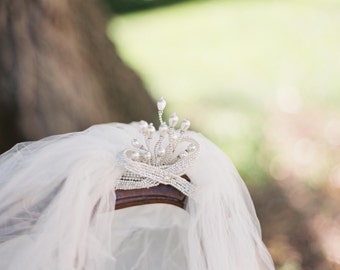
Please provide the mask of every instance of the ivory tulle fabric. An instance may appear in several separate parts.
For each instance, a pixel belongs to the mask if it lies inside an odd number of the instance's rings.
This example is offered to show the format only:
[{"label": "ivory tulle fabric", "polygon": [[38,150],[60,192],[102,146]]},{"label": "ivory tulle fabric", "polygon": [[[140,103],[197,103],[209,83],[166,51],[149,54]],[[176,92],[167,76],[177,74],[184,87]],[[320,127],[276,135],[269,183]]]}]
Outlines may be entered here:
[{"label": "ivory tulle fabric", "polygon": [[187,172],[197,191],[194,198],[189,198],[186,210],[175,206],[162,204],[151,204],[118,210],[114,211],[115,197],[114,188],[123,172],[116,159],[118,153],[130,146],[131,138],[140,138],[136,124],[113,123],[94,126],[82,132],[49,137],[36,142],[20,143],[7,152],[0,156],[0,270],[19,270],[245,270],[274,269],[271,258],[261,239],[260,226],[250,197],[245,185],[227,156],[218,148],[200,134],[189,132],[191,136],[199,142],[201,150],[199,157]]}]

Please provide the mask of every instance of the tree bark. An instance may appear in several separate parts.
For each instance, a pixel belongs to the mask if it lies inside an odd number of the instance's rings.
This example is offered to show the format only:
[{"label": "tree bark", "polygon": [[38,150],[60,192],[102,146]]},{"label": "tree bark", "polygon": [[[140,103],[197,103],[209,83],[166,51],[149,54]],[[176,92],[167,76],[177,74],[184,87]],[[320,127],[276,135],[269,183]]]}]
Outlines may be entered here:
[{"label": "tree bark", "polygon": [[154,102],[148,94],[138,76],[121,61],[114,46],[106,36],[106,17],[98,3],[92,0],[85,1],[77,0],[70,1],[64,0],[29,0],[25,1],[15,0],[5,0],[0,2],[0,152],[6,150],[19,141],[28,140],[35,140],[49,135],[81,130],[86,128],[93,124],[114,121],[126,122],[143,119],[151,121],[156,114]]}]

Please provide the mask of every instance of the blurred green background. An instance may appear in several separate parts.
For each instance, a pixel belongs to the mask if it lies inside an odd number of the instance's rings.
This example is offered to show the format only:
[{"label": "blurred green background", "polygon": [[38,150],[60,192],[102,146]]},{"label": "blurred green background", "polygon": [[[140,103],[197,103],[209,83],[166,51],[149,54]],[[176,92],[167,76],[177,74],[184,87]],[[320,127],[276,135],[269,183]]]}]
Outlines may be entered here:
[{"label": "blurred green background", "polygon": [[[163,96],[168,102],[168,112],[176,111],[179,116],[191,119],[195,128],[218,144],[233,160],[249,187],[255,190],[263,190],[270,186],[277,186],[291,209],[296,212],[313,238],[314,252],[328,260],[326,265],[308,265],[303,257],[304,243],[293,245],[289,235],[296,224],[291,220],[292,229],[273,230],[272,234],[264,235],[278,269],[286,270],[303,269],[340,269],[340,91],[340,0],[296,0],[276,1],[272,0],[244,1],[240,0],[182,1],[108,1],[115,13],[107,28],[108,35],[113,40],[125,62],[139,74],[155,99]],[[287,222],[292,216],[282,213],[273,225]],[[273,192],[263,199],[265,204],[277,199]],[[264,211],[262,219],[272,221]]]}]

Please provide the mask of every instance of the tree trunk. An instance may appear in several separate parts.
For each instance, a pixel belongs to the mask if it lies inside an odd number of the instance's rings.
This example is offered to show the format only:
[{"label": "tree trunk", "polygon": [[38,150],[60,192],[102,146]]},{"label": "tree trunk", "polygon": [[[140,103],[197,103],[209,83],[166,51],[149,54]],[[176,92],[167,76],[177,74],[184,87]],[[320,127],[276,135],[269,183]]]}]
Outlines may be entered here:
[{"label": "tree trunk", "polygon": [[113,45],[106,36],[106,18],[97,2],[90,0],[86,1],[76,0],[71,1],[63,0],[29,0],[25,1],[13,0],[5,0],[0,2],[0,152],[6,150],[19,141],[28,140],[35,140],[49,135],[81,130],[93,124],[114,121],[126,122],[139,119],[151,120],[155,114],[155,106],[138,76],[121,61]]}]

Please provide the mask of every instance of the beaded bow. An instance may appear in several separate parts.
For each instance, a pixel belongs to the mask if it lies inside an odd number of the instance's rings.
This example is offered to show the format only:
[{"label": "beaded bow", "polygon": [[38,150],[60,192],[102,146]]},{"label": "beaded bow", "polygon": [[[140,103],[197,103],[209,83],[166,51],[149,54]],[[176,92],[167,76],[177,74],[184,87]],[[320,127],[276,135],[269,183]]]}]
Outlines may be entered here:
[{"label": "beaded bow", "polygon": [[195,186],[182,177],[188,168],[197,157],[199,152],[199,145],[197,141],[187,135],[186,133],[190,126],[190,120],[183,120],[179,129],[175,129],[179,120],[178,116],[174,113],[169,117],[169,125],[163,121],[163,113],[166,106],[166,102],[162,97],[157,104],[160,123],[159,129],[157,131],[151,122],[150,124],[143,120],[139,122],[139,130],[143,135],[145,144],[142,144],[137,138],[133,139],[131,143],[132,147],[125,150],[118,155],[118,160],[125,169],[125,172],[117,183],[116,188],[126,190],[132,189],[149,188],[161,184],[170,185],[181,191],[184,195],[192,196]]}]

